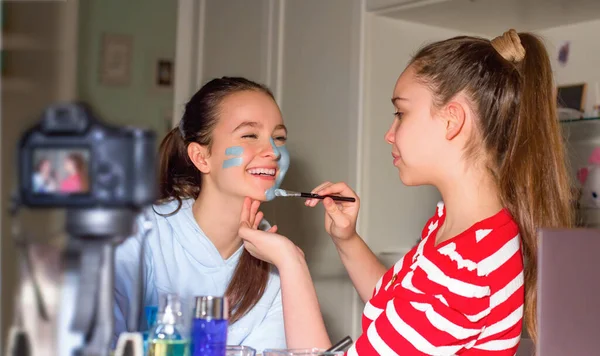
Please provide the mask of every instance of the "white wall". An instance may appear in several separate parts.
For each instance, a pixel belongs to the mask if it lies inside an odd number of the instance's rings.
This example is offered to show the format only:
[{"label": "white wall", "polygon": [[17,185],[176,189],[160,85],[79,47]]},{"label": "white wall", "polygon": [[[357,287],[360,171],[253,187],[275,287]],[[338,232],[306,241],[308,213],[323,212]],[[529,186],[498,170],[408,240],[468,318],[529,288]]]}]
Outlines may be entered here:
[{"label": "white wall", "polygon": [[[544,38],[552,61],[552,65],[555,72],[555,79],[558,85],[576,84],[585,82],[588,83],[586,102],[586,113],[591,113],[593,105],[600,104],[600,93],[596,89],[596,85],[600,88],[600,70],[598,70],[598,59],[600,56],[600,43],[597,39],[597,35],[600,31],[600,20],[565,26],[557,27],[537,32]],[[567,65],[563,66],[558,63],[558,49],[565,41],[570,41],[570,50],[569,59]]]},{"label": "white wall", "polygon": [[[377,12],[386,12],[394,10],[392,9],[405,8],[409,8],[415,6],[424,6],[416,4],[420,2],[427,3],[432,1],[428,0],[366,0],[366,6],[368,11]],[[438,2],[441,0],[433,0]]]},{"label": "white wall", "polygon": [[[587,91],[585,107],[586,116],[592,116],[593,105],[600,105],[600,72],[598,68],[598,58],[600,54],[600,44],[594,36],[600,31],[600,20],[553,28],[538,32],[544,39],[550,55],[557,85],[564,85],[580,83],[587,83]],[[587,121],[583,122],[562,123],[565,134],[572,177],[576,183],[576,171],[580,168],[588,165],[588,157],[596,147],[600,147],[600,123],[596,121]],[[566,41],[570,41],[570,51],[568,63],[564,66],[558,63],[558,48]],[[598,215],[594,213],[589,214],[585,209],[581,211],[583,222],[591,226],[597,227],[600,223],[598,219]]]},{"label": "white wall", "polygon": [[[176,78],[195,77],[190,81],[176,82],[175,108],[181,106],[201,84],[212,78],[227,75],[241,75],[267,84],[272,88],[281,107],[289,135],[288,146],[291,156],[291,166],[283,185],[287,189],[308,191],[326,180],[343,180],[354,186],[357,182],[358,124],[360,113],[359,77],[361,0],[267,0],[253,1],[251,7],[246,0],[180,0],[180,19],[186,19],[187,25],[180,23],[177,49]],[[275,200],[264,205],[265,216],[280,227],[280,232],[287,236],[304,250],[315,283],[330,336],[334,342],[352,331],[354,292],[324,226],[323,209],[307,209],[301,200]],[[179,55],[184,49],[187,55]]]},{"label": "white wall", "polygon": [[395,83],[413,54],[425,44],[459,35],[456,31],[406,22],[368,14],[366,50],[367,56],[365,102],[365,139],[364,146],[365,168],[362,220],[365,226],[365,236],[370,247],[376,252],[400,252],[386,257],[388,264],[411,248],[420,238],[421,231],[426,222],[433,214],[436,204],[440,197],[436,189],[430,186],[414,187],[405,187],[399,178],[397,169],[392,165],[391,146],[384,141],[384,135],[393,121],[393,107],[390,100]]},{"label": "white wall", "polygon": [[214,1],[208,0],[206,4],[204,19],[205,23],[204,32],[203,67],[201,84],[213,78],[225,75],[230,76],[244,76],[250,79],[265,83],[267,79],[267,71],[272,68],[267,68],[268,37],[266,31],[268,19],[268,0],[239,1],[239,0]]},{"label": "white wall", "polygon": [[[281,105],[290,134],[288,146],[292,156],[292,164],[284,185],[290,189],[306,191],[327,180],[334,181],[342,180],[355,187],[357,182],[357,150],[359,110],[358,68],[360,19],[360,0],[294,0],[286,2],[284,37],[282,90]],[[274,201],[277,211],[276,219],[280,222],[281,230],[305,251],[319,298],[326,325],[333,343],[352,332],[351,327],[354,316],[353,307],[356,294],[340,262],[338,255],[325,230],[323,209],[306,209],[301,202]]]},{"label": "white wall", "polygon": [[[600,104],[600,94],[600,73],[597,59],[600,55],[600,45],[594,35],[600,31],[600,20],[553,28],[538,32],[545,42],[551,59],[557,85],[566,85],[587,82],[587,91],[585,109],[587,116],[591,114],[594,104]],[[587,160],[589,155],[595,147],[600,146],[600,126],[595,123],[572,123],[562,124],[567,134],[571,168],[574,176],[577,169],[587,164]],[[568,63],[564,66],[558,63],[558,48],[566,41],[570,41],[570,51]]]},{"label": "white wall", "polygon": [[278,30],[283,0],[255,0],[250,2],[242,0],[179,0],[177,39],[176,50],[176,73],[173,120],[176,125],[181,117],[185,103],[206,82],[216,77],[227,76],[243,76],[267,85],[277,94],[277,85],[276,76],[280,65],[278,61],[280,43],[279,38],[283,35]]},{"label": "white wall", "polygon": [[[358,69],[353,67],[354,46],[352,33],[359,28],[353,21],[353,10],[358,1],[337,0],[324,2],[319,0],[293,0],[286,3],[281,107],[290,133],[288,147],[292,157],[292,165],[284,183],[289,189],[307,191],[326,180],[337,181],[343,180],[354,186],[356,181],[357,123],[358,117],[356,101],[357,83],[352,80]],[[281,230],[289,231],[290,237],[304,247],[313,264],[313,273],[330,276],[343,273],[337,254],[324,229],[322,209],[306,209],[301,202],[275,201],[280,207],[277,218],[282,221]]]}]

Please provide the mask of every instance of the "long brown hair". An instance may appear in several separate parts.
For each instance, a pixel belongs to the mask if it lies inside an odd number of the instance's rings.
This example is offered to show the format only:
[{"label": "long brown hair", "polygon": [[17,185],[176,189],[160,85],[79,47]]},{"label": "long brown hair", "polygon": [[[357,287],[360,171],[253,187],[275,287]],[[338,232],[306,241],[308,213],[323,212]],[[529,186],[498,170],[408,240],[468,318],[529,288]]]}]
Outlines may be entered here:
[{"label": "long brown hair", "polygon": [[[480,38],[462,36],[431,44],[420,50],[414,57],[411,63],[416,70],[417,77],[431,89],[434,95],[434,106],[440,107],[446,104],[456,95],[462,92],[467,95],[478,118],[478,133],[472,142],[482,144],[485,149],[487,164],[498,185],[502,202],[509,211],[519,226],[525,260],[525,322],[529,335],[537,341],[536,309],[537,295],[536,287],[537,271],[537,228],[571,227],[575,221],[571,202],[571,184],[568,173],[563,140],[558,121],[555,92],[550,61],[543,43],[534,35],[511,30],[491,41]],[[466,149],[471,156],[478,152],[472,145]]]},{"label": "long brown hair", "polygon": [[[192,141],[209,148],[209,153],[212,143],[212,132],[219,118],[220,106],[223,100],[229,95],[245,91],[255,91],[264,93],[274,99],[273,94],[267,87],[244,78],[232,77],[223,77],[212,80],[203,86],[190,100],[186,105],[184,114],[178,126],[169,132],[163,140],[160,147],[159,180],[159,204],[177,199],[178,203],[177,209],[166,215],[172,215],[178,212],[182,205],[182,199],[196,199],[200,194],[202,183],[202,173],[192,164],[187,152],[187,147]],[[231,324],[238,320],[253,308],[263,295],[268,282],[270,269],[269,264],[253,257],[244,249],[225,294],[228,298],[231,312],[229,320]]]},{"label": "long brown hair", "polygon": [[75,167],[76,173],[79,177],[81,185],[80,189],[83,193],[89,190],[89,178],[88,174],[87,163],[85,159],[82,154],[78,153],[72,153],[67,156],[67,159],[71,161]]}]

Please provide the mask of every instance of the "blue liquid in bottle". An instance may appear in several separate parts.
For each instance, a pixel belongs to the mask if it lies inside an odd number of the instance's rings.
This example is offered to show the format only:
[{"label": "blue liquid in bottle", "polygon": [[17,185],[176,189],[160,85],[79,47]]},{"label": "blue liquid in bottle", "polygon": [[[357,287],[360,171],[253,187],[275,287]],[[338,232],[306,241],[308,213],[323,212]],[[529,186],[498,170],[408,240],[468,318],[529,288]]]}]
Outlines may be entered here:
[{"label": "blue liquid in bottle", "polygon": [[226,352],[228,317],[228,306],[226,297],[206,296],[198,296],[195,301],[194,319],[192,320],[191,341],[191,356],[225,356]]},{"label": "blue liquid in bottle", "polygon": [[194,319],[192,329],[192,356],[221,356],[225,355],[227,336],[228,321],[215,319],[210,320],[200,319]]},{"label": "blue liquid in bottle", "polygon": [[147,330],[143,332],[142,333],[144,344],[144,355],[148,355],[148,339],[149,331],[156,325],[156,321],[158,310],[158,306],[145,306],[145,313],[147,324]]}]

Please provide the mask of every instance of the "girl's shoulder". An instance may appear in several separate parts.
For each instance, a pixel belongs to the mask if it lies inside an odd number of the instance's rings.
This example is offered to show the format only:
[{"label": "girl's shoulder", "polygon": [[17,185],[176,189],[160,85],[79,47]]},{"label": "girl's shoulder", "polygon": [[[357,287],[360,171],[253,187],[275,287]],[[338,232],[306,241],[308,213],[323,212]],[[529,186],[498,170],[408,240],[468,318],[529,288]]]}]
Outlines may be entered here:
[{"label": "girl's shoulder", "polygon": [[519,227],[507,209],[503,209],[497,213],[474,224],[468,229],[455,238],[457,246],[461,249],[472,250],[472,254],[477,254],[479,258],[483,259],[503,248],[506,244],[511,243],[517,250],[520,246]]},{"label": "girl's shoulder", "polygon": [[[457,236],[469,235],[478,242],[491,233],[494,235],[505,235],[510,238],[514,237],[514,234],[518,234],[518,226],[508,210],[505,208],[495,214],[475,223],[469,228]],[[445,219],[446,214],[446,210],[443,200],[437,203],[434,215],[427,221],[422,231],[421,238],[422,240],[441,227]]]},{"label": "girl's shoulder", "polygon": [[443,201],[438,202],[433,215],[426,223],[423,228],[421,234],[420,241],[426,238],[439,228],[445,216],[445,207]]},{"label": "girl's shoulder", "polygon": [[192,199],[181,199],[181,201],[174,199],[170,199],[165,201],[156,203],[151,206],[147,208],[146,213],[149,214],[164,218],[168,218],[179,214],[188,210],[192,207],[194,200]]},{"label": "girl's shoulder", "polygon": [[[172,235],[173,226],[177,226],[181,225],[180,219],[184,210],[189,206],[187,201],[183,200],[180,208],[179,203],[175,200],[171,200],[166,202],[149,206],[143,209],[137,218],[133,227],[132,235],[127,238],[123,243],[118,246],[118,250],[140,249],[141,244],[146,236],[147,238],[147,247],[151,247],[152,241],[158,238]],[[166,228],[169,234],[164,234]]]}]

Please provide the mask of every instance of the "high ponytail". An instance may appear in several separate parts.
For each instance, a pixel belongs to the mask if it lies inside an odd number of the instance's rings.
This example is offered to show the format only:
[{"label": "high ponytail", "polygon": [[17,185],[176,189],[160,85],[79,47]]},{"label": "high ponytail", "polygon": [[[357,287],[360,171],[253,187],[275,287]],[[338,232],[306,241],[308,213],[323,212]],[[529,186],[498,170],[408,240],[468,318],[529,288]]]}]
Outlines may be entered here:
[{"label": "high ponytail", "polygon": [[[267,87],[243,78],[224,77],[212,80],[203,86],[190,100],[186,105],[184,114],[178,126],[170,131],[163,140],[160,146],[159,181],[159,204],[174,200],[178,200],[178,206],[174,211],[163,215],[168,216],[176,213],[181,209],[183,199],[197,199],[200,193],[202,182],[202,174],[192,163],[187,152],[188,145],[193,142],[197,143],[208,148],[209,152],[212,146],[212,133],[217,122],[221,103],[228,96],[232,94],[247,91],[254,91],[264,93],[274,100],[273,94]],[[244,249],[225,294],[228,298],[231,312],[229,322],[234,323],[246,314],[256,305],[263,295],[267,285],[271,268],[269,264],[254,257]]]},{"label": "high ponytail", "polygon": [[521,95],[518,115],[510,127],[507,151],[500,163],[498,174],[500,191],[504,202],[519,226],[525,260],[525,320],[528,332],[533,340],[537,340],[537,228],[568,228],[573,226],[574,216],[572,207],[571,182],[568,174],[564,144],[558,120],[556,98],[550,61],[546,50],[542,42],[532,34],[523,33],[518,35],[526,55],[517,65],[521,78]]},{"label": "high ponytail", "polygon": [[529,335],[537,341],[536,315],[537,239],[537,228],[570,228],[574,222],[574,215],[571,203],[571,186],[567,168],[564,146],[557,115],[556,98],[550,62],[545,47],[538,38],[531,34],[511,30],[491,41],[482,38],[462,36],[430,44],[419,51],[410,64],[414,66],[417,78],[428,85],[432,89],[436,107],[442,107],[461,92],[469,97],[473,111],[479,119],[477,132],[466,149],[467,155],[483,159],[497,184],[503,205],[509,210],[519,227],[525,261],[524,283],[525,287],[525,322]]}]

